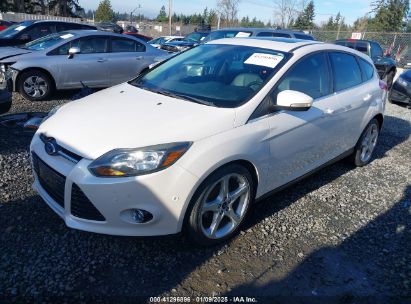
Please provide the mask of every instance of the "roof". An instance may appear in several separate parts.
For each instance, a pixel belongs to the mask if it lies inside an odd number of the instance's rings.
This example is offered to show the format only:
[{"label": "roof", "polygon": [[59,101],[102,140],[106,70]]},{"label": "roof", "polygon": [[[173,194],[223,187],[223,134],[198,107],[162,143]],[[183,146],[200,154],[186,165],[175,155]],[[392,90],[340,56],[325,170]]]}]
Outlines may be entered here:
[{"label": "roof", "polygon": [[207,43],[210,44],[219,44],[242,45],[247,46],[264,48],[278,50],[276,51],[288,52],[292,51],[292,50],[306,45],[317,44],[322,44],[322,42],[306,40],[295,39],[289,38],[261,37],[252,37],[248,38],[228,38],[216,40]]},{"label": "roof", "polygon": [[72,23],[88,25],[90,24],[76,22],[70,21],[54,20],[25,20],[20,22],[21,23],[31,23],[29,24],[40,23],[53,22],[62,23]]},{"label": "roof", "polygon": [[358,42],[375,43],[379,43],[373,40],[359,39],[347,38],[349,39],[340,39],[334,41],[336,42],[340,42],[338,41],[344,42],[342,41]]}]

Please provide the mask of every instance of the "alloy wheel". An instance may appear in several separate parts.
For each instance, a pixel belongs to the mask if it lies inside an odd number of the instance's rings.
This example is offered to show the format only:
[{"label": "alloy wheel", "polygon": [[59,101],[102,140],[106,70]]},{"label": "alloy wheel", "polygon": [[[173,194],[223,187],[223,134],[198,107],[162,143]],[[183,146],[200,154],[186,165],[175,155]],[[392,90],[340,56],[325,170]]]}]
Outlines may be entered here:
[{"label": "alloy wheel", "polygon": [[371,124],[368,128],[364,137],[363,138],[361,145],[361,151],[360,158],[362,162],[368,162],[370,159],[377,143],[379,133],[378,126],[374,124]]},{"label": "alloy wheel", "polygon": [[205,194],[202,202],[200,216],[200,226],[204,235],[208,238],[213,239],[220,239],[230,234],[238,227],[245,215],[251,198],[250,184],[245,176],[235,173],[226,175],[213,184]]},{"label": "alloy wheel", "polygon": [[34,98],[38,98],[42,97],[46,95],[48,90],[48,85],[46,81],[46,80],[39,76],[30,76],[24,81],[23,86],[25,93],[29,96]]}]

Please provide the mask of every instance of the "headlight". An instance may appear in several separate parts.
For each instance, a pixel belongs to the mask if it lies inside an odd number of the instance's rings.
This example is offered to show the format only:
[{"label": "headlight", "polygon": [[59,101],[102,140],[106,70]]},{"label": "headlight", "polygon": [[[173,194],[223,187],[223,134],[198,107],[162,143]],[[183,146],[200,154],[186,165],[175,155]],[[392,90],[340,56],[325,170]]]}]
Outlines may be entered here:
[{"label": "headlight", "polygon": [[0,71],[4,73],[6,72],[6,65],[5,64],[1,64],[0,67]]},{"label": "headlight", "polygon": [[173,164],[187,151],[191,144],[190,142],[183,142],[181,143],[175,143],[158,145],[135,149],[115,149],[105,154],[91,163],[88,168],[93,175],[101,177],[128,177],[146,174],[165,169]]},{"label": "headlight", "polygon": [[400,77],[398,77],[398,80],[397,80],[400,85],[407,87],[409,84],[407,81]]}]

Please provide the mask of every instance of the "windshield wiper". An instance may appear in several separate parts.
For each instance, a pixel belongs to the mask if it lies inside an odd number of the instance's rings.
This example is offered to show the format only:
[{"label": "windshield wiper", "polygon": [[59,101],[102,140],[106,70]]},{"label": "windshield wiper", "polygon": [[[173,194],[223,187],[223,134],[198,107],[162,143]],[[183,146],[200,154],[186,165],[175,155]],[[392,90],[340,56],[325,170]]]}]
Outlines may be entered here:
[{"label": "windshield wiper", "polygon": [[215,104],[211,102],[201,99],[193,97],[188,95],[172,93],[167,91],[157,90],[153,90],[153,92],[170,97],[189,101],[205,105],[210,106],[214,106],[215,108]]}]

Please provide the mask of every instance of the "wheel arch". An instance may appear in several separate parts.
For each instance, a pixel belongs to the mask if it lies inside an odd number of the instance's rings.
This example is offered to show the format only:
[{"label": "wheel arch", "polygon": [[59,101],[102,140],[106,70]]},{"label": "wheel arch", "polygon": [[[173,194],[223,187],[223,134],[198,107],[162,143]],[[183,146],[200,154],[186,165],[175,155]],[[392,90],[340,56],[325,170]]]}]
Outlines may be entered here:
[{"label": "wheel arch", "polygon": [[54,90],[56,87],[56,83],[55,79],[51,73],[47,70],[43,68],[37,67],[29,67],[22,70],[20,70],[16,78],[16,80],[13,87],[13,90],[16,91],[18,90],[18,86],[20,82],[21,78],[22,75],[26,72],[33,70],[37,70],[42,72],[46,74],[50,77]]},{"label": "wheel arch", "polygon": [[255,165],[251,161],[244,159],[234,159],[236,160],[231,160],[222,164],[219,164],[203,175],[192,190],[189,197],[188,197],[186,205],[183,211],[182,221],[180,218],[180,228],[179,226],[180,231],[183,231],[189,217],[189,213],[191,206],[193,203],[193,199],[197,193],[198,190],[207,179],[211,176],[217,171],[226,166],[232,165],[233,164],[237,164],[243,167],[250,172],[254,186],[254,190],[253,197],[254,198],[257,192],[257,189],[260,179],[259,173]]},{"label": "wheel arch", "polygon": [[381,130],[384,120],[384,116],[380,113],[376,115],[370,120],[374,119],[378,119],[377,120],[379,123],[379,129]]}]

